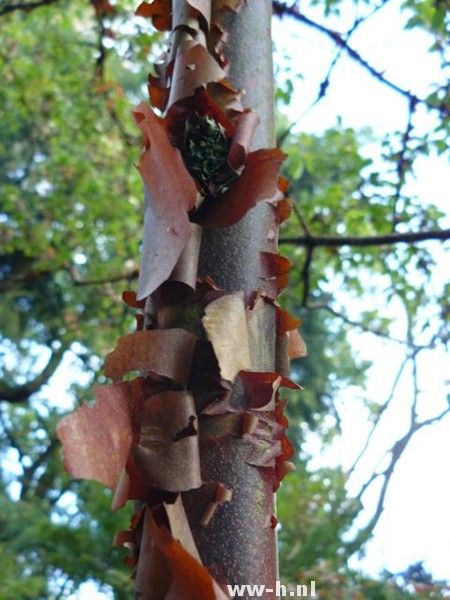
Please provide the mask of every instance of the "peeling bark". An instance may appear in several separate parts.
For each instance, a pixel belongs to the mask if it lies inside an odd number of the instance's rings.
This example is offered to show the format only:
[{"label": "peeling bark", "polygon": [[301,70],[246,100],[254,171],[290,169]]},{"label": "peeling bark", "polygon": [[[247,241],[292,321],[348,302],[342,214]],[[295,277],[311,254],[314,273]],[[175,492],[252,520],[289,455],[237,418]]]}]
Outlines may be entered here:
[{"label": "peeling bark", "polygon": [[[278,175],[285,154],[274,148],[272,50],[270,31],[271,2],[267,0],[156,0],[139,6],[138,14],[150,18],[157,29],[171,29],[168,49],[149,80],[149,97],[164,116],[159,118],[145,102],[133,113],[143,134],[144,148],[139,167],[145,185],[146,207],[143,248],[138,293],[124,292],[124,301],[137,310],[137,332],[122,337],[106,359],[104,371],[115,382],[99,391],[95,407],[85,406],[63,420],[57,430],[65,445],[65,466],[74,476],[95,479],[115,490],[113,509],[121,507],[129,500],[137,500],[130,531],[117,534],[116,543],[133,551],[128,561],[134,568],[136,600],[222,600],[229,597],[226,585],[258,584],[276,590],[277,566],[274,493],[291,467],[292,446],[286,436],[285,402],[280,395],[280,387],[299,388],[288,379],[289,358],[306,352],[296,331],[299,321],[280,309],[275,299],[288,281],[290,262],[278,254],[278,226],[289,214],[289,202],[283,197],[288,184]],[[136,370],[140,376],[128,382],[121,379]],[[275,592],[266,592],[265,599],[275,598]]]}]

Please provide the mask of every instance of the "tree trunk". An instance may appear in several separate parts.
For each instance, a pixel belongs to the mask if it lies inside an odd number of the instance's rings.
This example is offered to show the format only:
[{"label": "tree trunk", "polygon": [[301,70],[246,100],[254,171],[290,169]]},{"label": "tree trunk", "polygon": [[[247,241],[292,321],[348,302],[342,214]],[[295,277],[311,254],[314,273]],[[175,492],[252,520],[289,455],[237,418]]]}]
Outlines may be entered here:
[{"label": "tree trunk", "polygon": [[[267,588],[275,589],[277,570],[275,529],[270,526],[270,518],[275,512],[271,479],[265,476],[264,471],[245,462],[245,445],[242,438],[220,438],[227,430],[226,418],[222,426],[216,424],[218,441],[213,445],[206,443],[201,445],[202,476],[205,480],[220,481],[233,491],[232,501],[224,504],[207,528],[194,528],[194,536],[204,563],[216,563],[220,565],[227,581],[236,584],[265,584]],[[271,29],[271,0],[251,0],[239,13],[226,13],[221,24],[230,36],[224,51],[230,61],[229,81],[244,92],[243,103],[257,113],[261,122],[255,133],[253,150],[274,145],[274,106]],[[221,229],[207,230],[203,233],[199,270],[200,277],[210,276],[219,287],[231,293],[242,289],[246,296],[261,288],[259,261],[261,251],[275,252],[274,243],[268,241],[267,233],[273,222],[270,205],[260,202],[235,225]],[[275,314],[273,305],[265,304],[259,319],[259,339],[253,339],[252,358],[252,371],[275,372]],[[210,417],[199,420],[200,440],[203,431],[208,429]],[[267,593],[266,598],[276,597]],[[237,403],[244,404],[241,398]]]},{"label": "tree trunk", "polygon": [[[165,62],[154,67],[158,75],[149,77],[151,102],[166,115],[162,119],[144,102],[133,113],[143,135],[145,148],[138,167],[144,179],[146,200],[143,247],[138,292],[125,292],[124,300],[138,311],[136,332],[123,337],[106,359],[104,373],[115,383],[96,389],[97,403],[92,408],[86,405],[59,423],[58,434],[65,447],[65,466],[73,476],[97,480],[115,490],[114,509],[133,499],[137,501],[131,530],[117,534],[116,543],[134,550],[136,600],[222,600],[228,597],[226,585],[266,585],[265,599],[275,598],[277,567],[274,492],[291,466],[288,460],[294,451],[284,434],[287,424],[278,390],[280,386],[298,387],[288,380],[288,356],[296,356],[290,333],[299,323],[276,305],[276,297],[286,284],[290,264],[277,253],[278,226],[289,214],[289,204],[283,197],[285,182],[278,176],[283,153],[271,147],[274,143],[271,20],[270,0],[235,1],[175,0],[171,3],[156,1],[139,6],[138,14],[152,18],[156,28],[172,30]],[[215,20],[220,19],[230,35],[227,48],[231,84],[224,79],[226,61],[221,49],[222,30]],[[140,371],[142,376],[123,382],[126,373]],[[257,113],[261,122],[251,147]],[[240,4],[244,4],[240,13],[224,11]],[[243,105],[236,87],[243,90]]]}]

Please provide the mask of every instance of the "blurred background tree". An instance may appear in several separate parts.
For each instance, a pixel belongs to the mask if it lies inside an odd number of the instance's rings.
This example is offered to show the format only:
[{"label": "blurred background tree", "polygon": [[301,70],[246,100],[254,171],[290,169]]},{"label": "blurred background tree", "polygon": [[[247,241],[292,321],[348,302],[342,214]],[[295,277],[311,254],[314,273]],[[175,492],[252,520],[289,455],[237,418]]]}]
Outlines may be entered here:
[{"label": "blurred background tree", "polygon": [[[145,20],[133,17],[134,1],[4,0],[0,3],[1,66],[0,111],[0,354],[0,538],[1,598],[65,598],[89,580],[118,599],[131,597],[129,570],[111,543],[115,530],[127,527],[128,512],[110,513],[111,494],[97,485],[71,481],[64,473],[54,427],[60,416],[90,396],[92,384],[105,382],[101,372],[102,359],[120,335],[134,327],[132,314],[120,300],[123,289],[135,289],[142,227],[142,188],[136,168],[140,141],[130,113],[139,100],[146,97],[145,80],[151,59],[161,50],[162,39]],[[292,260],[291,286],[284,296],[285,305],[302,319],[302,333],[309,347],[309,357],[293,365],[293,375],[306,389],[290,398],[291,436],[298,451],[296,472],[285,479],[279,497],[281,576],[294,583],[309,576],[319,581],[323,598],[441,598],[446,584],[434,582],[422,565],[413,565],[402,574],[383,573],[376,581],[350,568],[348,562],[370,538],[384,508],[386,491],[397,463],[416,431],[447,416],[448,408],[422,418],[418,380],[419,356],[448,346],[449,284],[438,272],[436,245],[450,237],[441,209],[406,191],[418,157],[445,153],[449,122],[448,82],[433,82],[427,96],[419,97],[388,81],[350,46],[352,34],[385,4],[363,3],[349,30],[338,33],[327,25],[347,4],[313,0],[300,10],[299,3],[274,2],[275,15],[315,30],[335,43],[328,71],[317,90],[316,106],[327,94],[333,71],[343,52],[367,70],[380,85],[394,85],[405,100],[407,127],[379,140],[371,130],[360,131],[338,124],[317,133],[303,133],[287,114],[296,87],[285,65],[278,65],[279,142],[289,155],[285,167],[295,214],[282,230],[282,252]],[[350,493],[348,481],[358,466],[314,466],[310,440],[332,450],[341,433],[342,410],[336,400],[344,390],[353,390],[375,432],[395,398],[396,386],[384,403],[375,402],[366,385],[371,362],[360,350],[368,336],[401,346],[404,356],[398,379],[409,365],[413,392],[404,402],[410,418],[404,433],[387,452],[387,466]],[[446,3],[406,1],[405,26],[424,29],[433,42],[430,50],[445,62]],[[382,480],[371,514],[360,524],[364,494],[376,480]],[[417,111],[434,114],[433,127],[419,135],[413,128]],[[405,315],[404,333],[399,334],[393,304]],[[379,158],[367,157],[366,146],[380,142]]]}]

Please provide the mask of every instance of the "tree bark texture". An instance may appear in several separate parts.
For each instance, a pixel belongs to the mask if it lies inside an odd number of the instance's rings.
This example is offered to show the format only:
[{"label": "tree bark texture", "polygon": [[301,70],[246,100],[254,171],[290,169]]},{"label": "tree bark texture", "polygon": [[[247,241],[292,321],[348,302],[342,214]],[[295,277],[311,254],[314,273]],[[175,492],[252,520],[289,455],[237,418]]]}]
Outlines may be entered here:
[{"label": "tree bark texture", "polygon": [[[64,444],[66,469],[74,476],[97,480],[114,490],[114,510],[136,500],[130,531],[118,532],[115,544],[132,549],[136,600],[223,600],[229,597],[227,585],[263,585],[274,591],[277,573],[275,493],[283,476],[293,468],[289,460],[294,451],[285,434],[287,423],[280,387],[298,388],[289,378],[289,359],[305,353],[297,328],[299,322],[278,306],[276,298],[288,280],[289,262],[277,253],[279,224],[289,215],[290,203],[284,197],[286,183],[278,174],[284,154],[274,146],[272,51],[270,31],[271,7],[270,0],[156,0],[139,5],[138,14],[151,19],[157,29],[171,31],[166,53],[149,78],[150,103],[163,114],[162,118],[144,101],[133,112],[145,146],[138,167],[145,184],[144,240],[137,292],[124,291],[124,301],[137,311],[137,331],[122,337],[105,361],[104,372],[114,383],[95,389],[97,404],[84,406],[58,424],[58,435]],[[275,592],[265,591],[265,599],[275,598]],[[141,375],[130,380],[125,376],[136,371]]]},{"label": "tree bark texture", "polygon": [[[215,444],[202,444],[201,449],[202,473],[207,480],[224,482],[233,492],[232,501],[226,503],[208,527],[194,529],[194,536],[204,562],[220,564],[228,581],[237,584],[263,584],[274,590],[277,574],[276,533],[269,520],[275,512],[274,499],[270,478],[266,478],[263,470],[244,462],[245,448],[242,438],[228,438],[221,442],[219,437]],[[230,36],[224,51],[230,62],[229,81],[244,92],[243,104],[257,113],[261,122],[255,133],[253,149],[273,146],[275,140],[271,24],[271,0],[252,0],[238,13],[225,13],[221,23]],[[259,256],[261,251],[275,252],[274,243],[269,241],[267,233],[272,224],[271,206],[260,202],[233,226],[204,232],[200,256],[199,275],[212,277],[220,287],[230,292],[243,290],[246,295],[261,288],[259,276]],[[257,371],[275,371],[275,318],[274,307],[266,304],[260,318],[257,338],[253,340],[252,357],[252,370]],[[209,427],[207,418],[200,422],[200,432]],[[228,428],[225,419],[222,426],[219,422],[219,435]],[[275,597],[268,593],[267,598]]]}]

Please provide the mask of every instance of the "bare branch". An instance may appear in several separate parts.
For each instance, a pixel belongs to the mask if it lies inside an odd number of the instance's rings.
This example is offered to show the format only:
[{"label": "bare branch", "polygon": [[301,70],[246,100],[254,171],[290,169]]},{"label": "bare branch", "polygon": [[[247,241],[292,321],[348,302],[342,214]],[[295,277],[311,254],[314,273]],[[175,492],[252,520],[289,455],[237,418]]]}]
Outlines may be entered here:
[{"label": "bare branch", "polygon": [[[398,372],[388,399],[383,404],[362,451],[358,456],[349,473],[353,471],[366,450],[376,428],[379,423],[382,414],[390,404],[402,373],[407,362],[411,359],[413,368],[413,399],[410,412],[410,421],[409,428],[405,435],[394,443],[389,452],[391,456],[388,466],[382,472],[374,472],[361,488],[356,498],[359,502],[367,490],[376,479],[382,477],[383,481],[374,513],[365,527],[359,531],[355,539],[349,543],[349,547],[357,548],[371,535],[384,509],[387,490],[396,466],[413,436],[421,429],[442,420],[450,411],[450,406],[436,416],[420,422],[417,421],[417,405],[420,391],[418,385],[417,358],[420,349],[415,349],[412,355],[406,358]],[[409,342],[412,343],[410,322],[408,329]]]},{"label": "bare branch", "polygon": [[[327,72],[319,85],[319,89],[316,97],[313,101],[297,119],[291,123],[289,127],[277,137],[277,145],[281,147],[291,132],[297,125],[326,95],[330,82],[332,73],[344,50],[344,45],[340,45],[328,68]],[[369,13],[364,16],[355,18],[355,20],[351,28],[348,30],[343,38],[348,45],[349,40],[358,27],[365,22],[377,12],[386,5],[389,0],[383,0],[380,4],[374,7]],[[277,12],[274,2],[274,14],[282,15]]]},{"label": "bare branch", "polygon": [[383,234],[371,236],[323,236],[319,235],[290,237],[284,237],[279,240],[279,244],[288,244],[309,247],[341,247],[345,246],[360,247],[369,247],[399,244],[404,243],[409,244],[413,244],[424,241],[435,240],[445,241],[450,239],[450,229],[445,229],[441,230],[412,232]]},{"label": "bare branch", "polygon": [[[450,413],[450,406],[448,408],[436,416],[421,422],[416,422],[412,424],[405,436],[396,442],[390,451],[391,455],[390,463],[382,473],[373,474],[369,481],[371,483],[380,476],[384,477],[383,484],[378,499],[376,508],[369,522],[358,534],[356,540],[350,543],[352,546],[356,543],[359,547],[359,540],[367,539],[375,527],[384,509],[385,499],[390,480],[394,472],[396,465],[406,449],[410,441],[415,433],[422,428],[435,423],[443,419],[446,415]],[[365,484],[358,497],[359,500],[369,486]]]},{"label": "bare branch", "polygon": [[406,366],[409,361],[409,357],[406,357],[401,364],[394,381],[390,392],[386,400],[380,406],[377,413],[376,418],[361,450],[347,473],[347,477],[349,478],[355,470],[360,461],[364,455],[381,420],[381,418],[390,404],[394,396],[394,394],[400,381],[401,377]]},{"label": "bare branch", "polygon": [[314,248],[312,245],[307,248],[307,253],[306,257],[302,271],[301,278],[303,281],[303,294],[302,299],[301,306],[306,307],[308,303],[308,299],[310,290],[310,274]]},{"label": "bare branch", "polygon": [[275,15],[280,17],[287,15],[308,26],[322,33],[332,40],[338,47],[344,48],[347,53],[350,57],[367,71],[377,80],[381,82],[410,101],[423,104],[432,109],[436,109],[444,114],[448,113],[449,109],[444,102],[436,104],[418,96],[410,91],[404,89],[386,78],[382,72],[377,70],[354,49],[341,34],[313,20],[302,13],[297,5],[288,5],[278,0],[273,0],[273,9]]},{"label": "bare branch", "polygon": [[[352,319],[342,312],[325,303],[317,303],[308,303],[307,308],[315,310],[325,310],[341,320],[347,324],[357,328],[363,332],[371,334],[394,343],[408,346],[410,345],[408,341],[394,337],[378,329],[366,325],[361,322]],[[429,346],[411,346],[415,349],[421,349]]]},{"label": "bare branch", "polygon": [[303,229],[306,236],[311,237],[312,237],[312,235],[310,227],[306,219],[295,203],[293,205],[293,211],[294,213],[297,217],[299,221],[301,226]]},{"label": "bare branch", "polygon": [[126,273],[118,274],[103,278],[84,280],[78,278],[78,274],[70,267],[69,271],[72,277],[73,282],[77,286],[101,285],[123,281],[130,281],[136,279],[139,275],[139,269],[134,269]]},{"label": "bare branch", "polygon": [[55,372],[58,367],[67,348],[63,343],[57,350],[53,351],[47,364],[40,374],[35,377],[34,379],[22,385],[12,386],[4,382],[0,382],[0,401],[5,401],[11,403],[18,403],[25,402],[44,385],[48,382]]},{"label": "bare branch", "polygon": [[397,181],[395,194],[392,213],[393,213],[392,223],[395,230],[397,223],[397,206],[401,196],[401,192],[404,185],[408,164],[407,156],[408,150],[408,145],[410,141],[413,128],[413,117],[418,103],[414,99],[410,99],[408,113],[408,117],[407,124],[402,136],[401,147],[398,157],[396,167],[397,177]]},{"label": "bare branch", "polygon": [[385,500],[390,481],[394,472],[396,466],[407,446],[416,429],[415,427],[409,429],[405,436],[396,442],[390,451],[391,455],[389,464],[384,471],[377,473],[373,473],[369,479],[362,487],[357,497],[359,501],[373,482],[381,476],[383,481],[375,510],[369,521],[365,527],[361,529],[353,540],[346,545],[350,548],[357,548],[369,538],[380,518],[385,506]]},{"label": "bare branch", "polygon": [[0,7],[0,16],[16,11],[20,10],[29,12],[33,10],[44,6],[54,4],[60,0],[37,0],[32,2],[22,2],[13,4],[13,3]]}]

